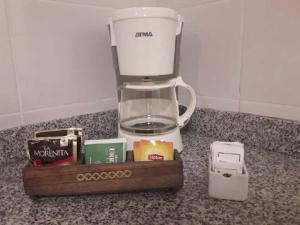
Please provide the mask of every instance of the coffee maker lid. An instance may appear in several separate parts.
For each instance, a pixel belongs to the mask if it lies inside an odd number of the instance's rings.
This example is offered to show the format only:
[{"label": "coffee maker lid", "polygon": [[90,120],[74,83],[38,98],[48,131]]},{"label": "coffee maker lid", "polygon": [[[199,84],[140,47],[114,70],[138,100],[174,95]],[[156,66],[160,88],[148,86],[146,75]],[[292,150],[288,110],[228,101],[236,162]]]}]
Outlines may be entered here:
[{"label": "coffee maker lid", "polygon": [[148,17],[155,18],[155,17],[166,18],[178,21],[178,13],[174,10],[169,8],[157,7],[133,7],[135,8],[130,8],[122,9],[115,11],[112,17],[112,21],[116,21],[120,20],[138,18],[144,18]]}]

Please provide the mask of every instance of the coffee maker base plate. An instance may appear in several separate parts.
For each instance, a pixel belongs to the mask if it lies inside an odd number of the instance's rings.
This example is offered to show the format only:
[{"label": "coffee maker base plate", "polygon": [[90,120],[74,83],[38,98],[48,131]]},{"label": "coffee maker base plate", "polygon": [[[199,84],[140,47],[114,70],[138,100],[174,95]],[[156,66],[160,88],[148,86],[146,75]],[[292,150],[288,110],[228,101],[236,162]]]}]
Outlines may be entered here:
[{"label": "coffee maker base plate", "polygon": [[118,136],[121,137],[126,138],[127,142],[127,151],[132,151],[133,149],[133,143],[142,139],[145,140],[161,140],[171,142],[173,142],[174,149],[177,149],[178,152],[181,152],[183,149],[182,138],[180,133],[180,129],[178,127],[167,133],[158,135],[142,135],[130,134],[127,132],[126,132],[119,128],[118,132]]}]

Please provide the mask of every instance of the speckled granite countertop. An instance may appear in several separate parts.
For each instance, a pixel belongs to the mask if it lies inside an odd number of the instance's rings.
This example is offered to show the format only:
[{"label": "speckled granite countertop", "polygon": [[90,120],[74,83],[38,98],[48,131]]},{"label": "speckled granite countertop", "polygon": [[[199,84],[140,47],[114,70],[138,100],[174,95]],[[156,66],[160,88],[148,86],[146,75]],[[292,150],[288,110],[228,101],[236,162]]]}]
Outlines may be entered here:
[{"label": "speckled granite countertop", "polygon": [[[246,115],[241,119],[241,115],[221,113],[213,111],[198,111],[193,117],[189,128],[183,132],[183,140],[185,149],[181,155],[184,163],[184,185],[182,189],[176,192],[162,191],[82,196],[58,197],[32,199],[24,194],[21,171],[26,162],[19,146],[33,131],[43,128],[49,128],[71,126],[81,126],[87,130],[87,138],[94,138],[116,136],[116,125],[113,121],[117,115],[113,112],[94,114],[23,127],[0,131],[0,151],[8,153],[10,157],[0,157],[1,178],[0,185],[0,224],[249,224],[270,225],[284,224],[293,225],[300,224],[300,165],[298,143],[298,137],[299,123],[275,120],[269,131],[271,136],[259,144],[259,140],[252,145],[251,139],[245,137],[242,129],[237,136],[230,135],[225,131],[235,132],[242,124],[236,127],[237,118],[246,121],[248,129],[253,126],[252,132],[247,135],[252,138],[255,136],[255,126],[260,130],[264,129],[260,122],[274,119]],[[232,139],[246,142],[246,152],[245,161],[250,175],[248,200],[243,202],[213,199],[208,197],[208,156],[209,144],[216,140],[230,140]],[[283,147],[279,151],[261,148],[274,133],[272,129],[278,130],[277,122],[283,134],[287,133],[283,139],[289,141],[294,140],[293,154],[283,154]],[[213,132],[219,125],[212,126],[213,118],[223,118],[232,120],[229,127],[223,125],[223,133]],[[200,117],[203,122],[201,126],[197,122]],[[271,146],[284,146],[274,142]],[[101,132],[97,124],[102,124]],[[208,114],[215,114],[211,118]],[[200,131],[205,128],[206,132]],[[268,127],[272,121],[267,123]]]}]

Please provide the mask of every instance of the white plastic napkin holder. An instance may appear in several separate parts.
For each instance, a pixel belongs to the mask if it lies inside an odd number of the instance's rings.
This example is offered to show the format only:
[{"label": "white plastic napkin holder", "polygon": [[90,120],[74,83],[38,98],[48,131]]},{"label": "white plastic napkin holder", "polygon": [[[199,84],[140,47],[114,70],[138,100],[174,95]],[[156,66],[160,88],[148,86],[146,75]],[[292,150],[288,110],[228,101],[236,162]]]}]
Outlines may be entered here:
[{"label": "white plastic napkin holder", "polygon": [[231,174],[223,171],[213,171],[212,162],[212,157],[210,153],[209,158],[209,182],[208,186],[209,191],[208,192],[209,196],[215,198],[233,200],[237,200],[242,201],[247,199],[248,191],[248,185],[249,175],[247,170],[245,164],[243,166],[242,173],[240,174],[236,173]]}]

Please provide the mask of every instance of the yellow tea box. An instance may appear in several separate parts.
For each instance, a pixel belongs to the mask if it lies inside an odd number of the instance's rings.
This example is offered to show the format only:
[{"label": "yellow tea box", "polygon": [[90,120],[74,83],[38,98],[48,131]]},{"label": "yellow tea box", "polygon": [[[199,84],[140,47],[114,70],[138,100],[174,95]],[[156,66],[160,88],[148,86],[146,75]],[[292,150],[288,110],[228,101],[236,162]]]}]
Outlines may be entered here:
[{"label": "yellow tea box", "polygon": [[158,140],[157,141],[153,140],[139,140],[141,141],[134,142],[134,151],[133,149],[134,157],[134,161],[152,161],[169,160],[173,160],[174,158],[174,154],[173,143],[171,142],[162,141]]}]

